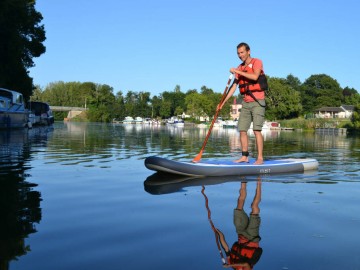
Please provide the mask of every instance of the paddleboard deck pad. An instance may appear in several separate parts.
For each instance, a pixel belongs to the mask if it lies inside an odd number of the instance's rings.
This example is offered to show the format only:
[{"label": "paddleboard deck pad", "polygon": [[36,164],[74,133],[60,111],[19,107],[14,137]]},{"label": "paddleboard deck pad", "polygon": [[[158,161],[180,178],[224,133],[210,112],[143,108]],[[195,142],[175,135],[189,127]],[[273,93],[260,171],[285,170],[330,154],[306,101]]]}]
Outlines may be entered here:
[{"label": "paddleboard deck pad", "polygon": [[249,160],[249,163],[237,163],[231,160],[202,160],[196,163],[192,162],[170,160],[168,159],[156,156],[151,156],[146,158],[144,162],[146,167],[147,168],[154,171],[180,175],[201,177],[208,176],[220,176],[243,175],[257,175],[270,174],[293,173],[301,173],[305,171],[316,170],[318,167],[318,161],[315,159],[295,159],[291,158],[285,159],[265,160],[263,164],[259,165],[254,165],[255,160]]}]

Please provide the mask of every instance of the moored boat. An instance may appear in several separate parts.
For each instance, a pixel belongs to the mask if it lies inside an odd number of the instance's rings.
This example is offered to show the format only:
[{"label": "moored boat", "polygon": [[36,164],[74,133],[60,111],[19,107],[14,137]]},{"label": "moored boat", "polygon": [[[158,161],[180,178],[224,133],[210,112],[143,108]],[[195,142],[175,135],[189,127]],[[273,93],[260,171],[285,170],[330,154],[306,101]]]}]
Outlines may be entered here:
[{"label": "moored boat", "polygon": [[129,116],[125,117],[125,119],[121,122],[124,124],[133,124],[134,122],[134,118],[130,116]]},{"label": "moored boat", "polygon": [[[262,127],[262,130],[281,130],[280,125],[280,123],[272,121],[265,121]],[[253,129],[253,123],[251,123],[250,128],[251,129]]]},{"label": "moored boat", "polygon": [[35,101],[32,101],[27,103],[27,108],[28,108],[30,112],[29,117],[30,122],[34,125],[52,125],[54,122],[54,117],[51,109],[48,103]]},{"label": "moored boat", "polygon": [[19,128],[30,127],[31,125],[28,120],[29,112],[25,108],[23,96],[21,93],[11,90],[0,88],[0,129]]},{"label": "moored boat", "polygon": [[152,119],[150,118],[146,118],[143,120],[143,124],[151,124],[152,123]]},{"label": "moored boat", "polygon": [[137,124],[142,124],[144,120],[143,119],[142,117],[136,117],[134,121],[136,125]]},{"label": "moored boat", "polygon": [[223,123],[222,127],[225,128],[233,128],[237,127],[238,123],[238,121],[234,120],[227,120]]},{"label": "moored boat", "polygon": [[225,122],[226,121],[220,120],[222,119],[217,119],[214,124],[213,127],[223,127],[223,126]]},{"label": "moored boat", "polygon": [[273,121],[265,121],[263,125],[263,129],[278,130],[280,130],[281,129],[280,124],[280,123]]},{"label": "moored boat", "polygon": [[166,124],[169,126],[184,127],[185,124],[183,119],[179,119],[176,117],[172,117],[169,119],[167,119]]}]

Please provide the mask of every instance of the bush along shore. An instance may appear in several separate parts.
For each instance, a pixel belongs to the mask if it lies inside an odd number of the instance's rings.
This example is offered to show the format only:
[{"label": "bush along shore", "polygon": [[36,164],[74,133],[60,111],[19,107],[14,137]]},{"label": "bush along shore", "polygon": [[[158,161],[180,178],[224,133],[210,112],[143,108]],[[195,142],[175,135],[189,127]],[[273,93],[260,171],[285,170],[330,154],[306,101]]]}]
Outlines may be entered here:
[{"label": "bush along shore", "polygon": [[297,129],[305,130],[326,129],[339,129],[341,128],[352,129],[352,124],[350,120],[348,119],[327,119],[315,118],[311,119],[297,118],[299,119],[281,120],[278,121],[282,127]]}]

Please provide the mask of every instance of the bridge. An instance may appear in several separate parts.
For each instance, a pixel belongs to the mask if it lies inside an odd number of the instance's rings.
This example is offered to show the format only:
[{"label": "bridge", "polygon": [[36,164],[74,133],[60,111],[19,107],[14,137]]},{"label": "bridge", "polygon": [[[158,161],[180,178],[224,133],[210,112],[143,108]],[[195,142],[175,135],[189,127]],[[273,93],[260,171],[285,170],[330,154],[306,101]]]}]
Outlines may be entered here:
[{"label": "bridge", "polygon": [[52,106],[51,104],[50,109],[53,111],[68,111],[68,114],[65,120],[70,120],[70,119],[75,117],[82,113],[83,111],[87,111],[88,109],[89,108],[79,107],[61,106]]}]

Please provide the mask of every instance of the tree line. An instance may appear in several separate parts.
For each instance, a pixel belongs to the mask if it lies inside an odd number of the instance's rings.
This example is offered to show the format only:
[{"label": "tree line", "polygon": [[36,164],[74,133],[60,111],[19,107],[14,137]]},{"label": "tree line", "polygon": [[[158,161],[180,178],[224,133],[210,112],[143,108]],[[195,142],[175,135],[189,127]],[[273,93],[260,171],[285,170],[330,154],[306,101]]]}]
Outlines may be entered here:
[{"label": "tree line", "polygon": [[[173,91],[165,91],[157,95],[152,96],[150,92],[142,91],[131,91],[114,93],[113,87],[105,84],[98,84],[91,82],[60,82],[49,83],[44,89],[36,87],[31,97],[32,101],[43,101],[55,106],[65,106],[88,107],[87,117],[89,121],[108,122],[115,118],[121,120],[128,116],[136,117],[137,116],[163,119],[180,115],[184,113],[195,119],[201,116],[207,116],[211,118],[215,113],[217,105],[221,99],[222,93],[217,92],[203,85],[200,90],[190,89],[185,92],[181,91],[181,87],[177,84]],[[268,77],[269,89],[266,93],[266,119],[271,120],[291,119],[301,117],[311,117],[319,107],[338,107],[342,105],[354,105],[360,106],[360,95],[356,89],[347,87],[342,89],[336,80],[325,74],[312,75],[302,83],[298,78],[290,74],[286,78]],[[230,106],[234,101],[241,102],[243,96],[239,95],[233,97],[218,115],[225,119],[230,118]]]}]

